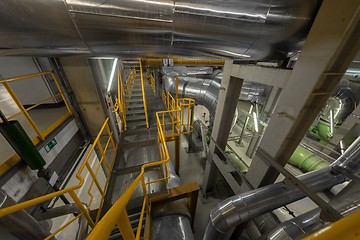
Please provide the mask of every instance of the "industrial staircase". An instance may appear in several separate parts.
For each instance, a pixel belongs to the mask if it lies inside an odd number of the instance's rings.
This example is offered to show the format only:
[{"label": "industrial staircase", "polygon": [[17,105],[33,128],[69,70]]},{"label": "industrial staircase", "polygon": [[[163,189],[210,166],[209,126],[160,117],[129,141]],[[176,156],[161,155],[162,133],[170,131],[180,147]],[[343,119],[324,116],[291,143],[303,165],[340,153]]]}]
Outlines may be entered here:
[{"label": "industrial staircase", "polygon": [[143,72],[140,60],[131,60],[123,60],[124,86],[125,108],[126,120],[124,126],[125,131],[133,129],[144,129],[149,127],[146,98],[145,87],[143,76]]}]

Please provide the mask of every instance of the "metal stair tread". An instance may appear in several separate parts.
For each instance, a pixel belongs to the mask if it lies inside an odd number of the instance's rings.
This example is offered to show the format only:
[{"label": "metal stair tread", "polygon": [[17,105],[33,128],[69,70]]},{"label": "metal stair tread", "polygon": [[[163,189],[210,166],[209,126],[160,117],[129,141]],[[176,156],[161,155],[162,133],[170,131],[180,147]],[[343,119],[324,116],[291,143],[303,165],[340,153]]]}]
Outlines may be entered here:
[{"label": "metal stair tread", "polygon": [[142,104],[129,104],[125,107],[128,109],[135,108],[141,108],[142,107],[143,109],[144,105]]},{"label": "metal stair tread", "polygon": [[132,103],[138,103],[143,102],[143,99],[141,98],[134,98],[136,99],[131,99],[124,101],[129,104]]},{"label": "metal stair tread", "polygon": [[144,120],[145,121],[146,120],[145,115],[141,116],[136,116],[126,117],[127,122],[132,121],[137,121]]},{"label": "metal stair tread", "polygon": [[128,111],[127,110],[126,115],[139,114],[144,114],[144,110],[131,110],[133,111]]}]

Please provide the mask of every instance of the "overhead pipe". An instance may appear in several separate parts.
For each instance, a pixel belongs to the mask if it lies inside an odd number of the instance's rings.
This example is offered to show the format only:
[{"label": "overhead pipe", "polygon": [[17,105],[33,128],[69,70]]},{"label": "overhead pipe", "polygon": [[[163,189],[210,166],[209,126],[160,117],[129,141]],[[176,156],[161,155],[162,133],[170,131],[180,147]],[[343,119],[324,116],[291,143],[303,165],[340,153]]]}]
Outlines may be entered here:
[{"label": "overhead pipe", "polygon": [[[218,204],[210,213],[210,219],[204,235],[204,240],[222,239],[232,228],[238,225],[249,221],[258,216],[305,197],[305,195],[300,189],[295,186],[288,186],[282,182],[269,185],[241,194],[233,196]],[[342,156],[341,156],[329,167],[305,174],[299,177],[302,182],[314,192],[323,191],[343,182],[347,179],[343,174],[335,173],[333,169],[338,166],[346,170],[351,173],[357,173],[360,168],[360,161],[357,160],[360,158],[360,137],[358,137],[345,152]]]},{"label": "overhead pipe", "polygon": [[[20,0],[1,0],[0,5],[0,13],[3,23],[0,27],[3,37],[0,41],[0,55],[46,56],[78,54],[101,56],[138,57],[151,55],[164,58],[175,58],[181,56],[224,59],[225,58],[240,59],[244,58],[254,60],[275,58],[285,56],[289,52],[300,50],[321,2],[320,0],[292,1],[248,0],[238,1],[176,0],[124,0],[120,1],[110,0],[48,1],[38,0],[34,9],[33,3]],[[25,21],[19,21],[18,16],[22,16]]]},{"label": "overhead pipe", "polygon": [[[196,78],[190,77],[178,76],[178,89],[179,97],[193,98],[198,105],[202,105],[208,109],[210,117],[210,128],[212,128],[215,118],[215,114],[217,103],[217,99],[221,86],[219,82],[215,80]],[[239,100],[246,100],[255,99],[265,93],[265,88],[263,85],[248,83],[250,82],[244,82],[242,88]],[[175,94],[176,90],[175,77],[167,75],[163,75],[163,83],[166,91]],[[236,120],[234,117],[233,126]],[[237,119],[237,113],[236,116]]]},{"label": "overhead pipe", "polygon": [[[300,189],[293,185],[289,186],[282,182],[277,183],[260,188],[241,194],[235,195],[223,201],[213,208],[210,214],[210,219],[203,238],[205,240],[215,240],[224,239],[229,231],[238,225],[249,221],[256,217],[303,198],[305,195]],[[316,192],[323,191],[345,181],[346,177],[340,174],[333,174],[330,167],[315,172],[313,172],[300,176],[299,179],[313,191]]]}]

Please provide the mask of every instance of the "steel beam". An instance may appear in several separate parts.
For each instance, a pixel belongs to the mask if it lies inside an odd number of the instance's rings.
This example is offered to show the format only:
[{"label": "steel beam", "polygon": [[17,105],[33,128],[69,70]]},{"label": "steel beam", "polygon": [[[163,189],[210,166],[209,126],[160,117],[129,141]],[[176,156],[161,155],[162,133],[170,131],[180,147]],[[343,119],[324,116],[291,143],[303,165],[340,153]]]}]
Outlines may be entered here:
[{"label": "steel beam", "polygon": [[286,84],[291,75],[291,70],[287,69],[275,68],[261,66],[251,65],[233,65],[231,72],[231,76],[243,79],[245,81],[259,83],[280,88],[283,88]]},{"label": "steel beam", "polygon": [[[341,4],[336,0],[324,0],[311,29],[301,53],[288,81],[279,98],[278,103],[270,120],[268,126],[260,143],[259,147],[271,155],[274,161],[284,166],[317,115],[331,94],[359,49],[360,43],[360,38],[357,36],[360,31],[360,0],[350,0],[345,4]],[[262,159],[261,155],[256,153],[247,174],[249,181],[256,187],[260,187],[274,182],[278,176],[278,172]],[[241,191],[247,191],[248,189],[244,184]]]},{"label": "steel beam", "polygon": [[[214,124],[212,131],[212,137],[217,144],[224,150],[226,146],[232,122],[242,86],[243,80],[235,77],[231,77],[231,70],[233,66],[233,61],[227,60],[224,65],[223,74],[220,91],[218,96],[217,103],[215,119]],[[213,161],[213,157],[217,152],[217,150],[214,142],[212,141],[209,147],[209,151],[205,168],[204,177],[202,187],[202,191],[204,195],[213,189],[215,183],[216,175],[218,171],[216,166]]]}]

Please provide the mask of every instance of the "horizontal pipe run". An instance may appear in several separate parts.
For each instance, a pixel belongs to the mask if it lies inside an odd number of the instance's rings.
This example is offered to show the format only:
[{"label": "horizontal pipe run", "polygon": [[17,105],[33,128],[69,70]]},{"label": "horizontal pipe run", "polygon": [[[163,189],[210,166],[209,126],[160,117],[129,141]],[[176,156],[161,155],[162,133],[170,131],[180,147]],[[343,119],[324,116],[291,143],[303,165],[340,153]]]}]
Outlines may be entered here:
[{"label": "horizontal pipe run", "polygon": [[[247,222],[253,218],[305,197],[305,194],[300,189],[295,186],[287,186],[283,181],[275,184],[266,186],[246,193],[233,196],[218,204],[210,213],[210,219],[203,240],[209,240],[222,239],[228,231],[239,224]],[[342,175],[337,175],[332,173],[331,168],[327,168],[318,171],[309,173],[298,178],[313,191],[317,192],[325,190],[345,181],[347,179]]]}]

